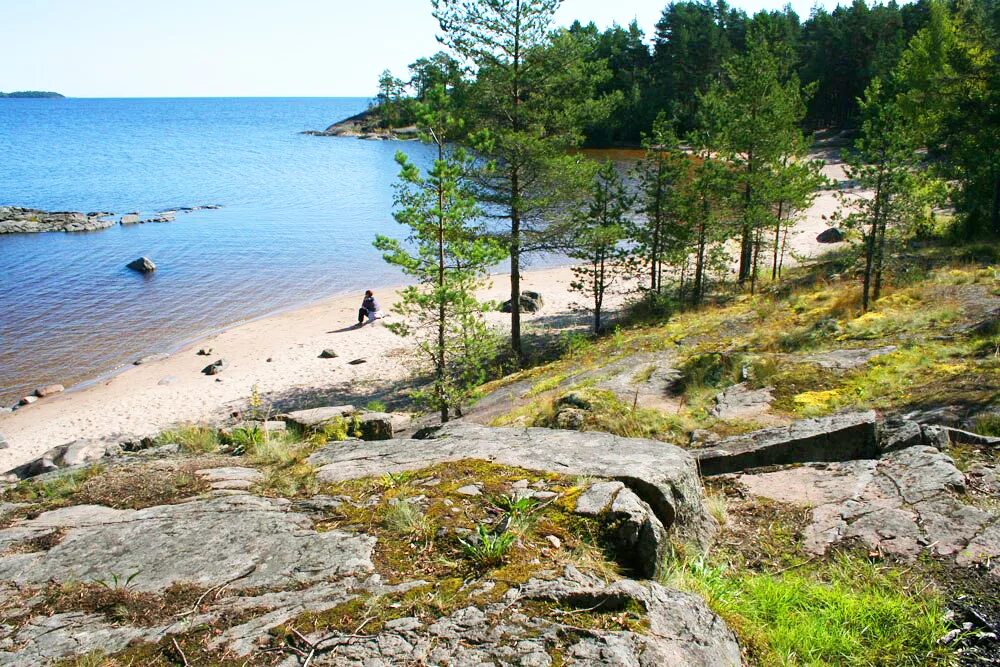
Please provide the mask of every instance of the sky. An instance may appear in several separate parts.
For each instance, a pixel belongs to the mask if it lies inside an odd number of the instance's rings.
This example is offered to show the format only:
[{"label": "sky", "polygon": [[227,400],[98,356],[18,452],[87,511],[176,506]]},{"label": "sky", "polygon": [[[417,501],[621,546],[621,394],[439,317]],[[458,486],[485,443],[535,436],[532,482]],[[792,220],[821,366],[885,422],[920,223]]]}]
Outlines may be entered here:
[{"label": "sky", "polygon": [[[0,29],[4,35],[0,69],[0,91],[50,90],[74,97],[319,96],[373,96],[379,72],[388,67],[403,77],[410,62],[441,49],[434,39],[438,29],[426,0],[0,0]],[[556,21],[564,26],[579,18],[605,28],[615,22],[625,25],[635,18],[648,37],[668,0],[565,0]],[[762,9],[780,9],[787,0],[730,0],[749,13]],[[815,0],[795,0],[789,3],[805,19]],[[835,7],[836,0],[817,3]]]}]

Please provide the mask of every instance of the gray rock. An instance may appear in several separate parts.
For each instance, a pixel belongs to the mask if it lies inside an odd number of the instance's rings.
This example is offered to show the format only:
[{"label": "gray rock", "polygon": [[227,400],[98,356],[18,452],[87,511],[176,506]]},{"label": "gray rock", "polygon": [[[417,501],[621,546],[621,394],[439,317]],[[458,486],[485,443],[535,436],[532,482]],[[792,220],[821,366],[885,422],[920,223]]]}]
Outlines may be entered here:
[{"label": "gray rock", "polygon": [[960,501],[967,482],[950,458],[932,446],[914,445],[885,454],[879,459],[803,466],[765,473],[741,475],[740,482],[754,495],[813,508],[810,525],[804,530],[804,548],[821,556],[837,545],[859,542],[869,549],[909,561],[926,551],[936,555],[954,558],[959,565],[985,565],[1000,575],[1000,568],[995,564],[996,554],[1000,552],[1000,535],[997,531],[998,517]]},{"label": "gray rock", "polygon": [[134,365],[143,365],[167,359],[171,356],[167,353],[155,353],[157,354],[148,355],[140,358],[133,362]]},{"label": "gray rock", "polygon": [[587,411],[579,408],[564,407],[557,412],[556,417],[556,424],[558,428],[569,430],[582,430],[585,424],[588,413]]},{"label": "gray rock", "polygon": [[149,273],[155,271],[157,267],[153,261],[147,257],[143,256],[133,261],[126,265],[128,268],[141,273]]},{"label": "gray rock", "polygon": [[3,434],[4,433],[0,433],[0,449],[5,449],[9,448],[9,444]]},{"label": "gray rock", "polygon": [[704,449],[693,450],[699,462],[702,474],[711,475],[735,472],[757,467],[809,462],[842,461],[876,457],[878,450],[878,426],[874,411],[833,415],[828,417],[797,421],[785,427],[772,428],[724,439]]},{"label": "gray rock", "polygon": [[140,215],[137,213],[130,213],[130,214],[121,215],[120,222],[121,225],[127,225],[136,224],[140,222]]},{"label": "gray rock", "polygon": [[357,416],[362,439],[368,441],[388,440],[392,439],[394,432],[393,423],[394,419],[391,414],[379,412],[366,412]]},{"label": "gray rock", "polygon": [[480,496],[482,492],[479,486],[475,485],[467,485],[456,489],[456,493],[467,496]]},{"label": "gray rock", "polygon": [[915,422],[903,420],[894,422],[888,421],[884,424],[882,443],[880,448],[882,452],[886,453],[925,444],[925,439],[921,426]]},{"label": "gray rock", "polygon": [[60,384],[51,384],[35,389],[34,395],[40,398],[45,398],[65,391],[65,387]]},{"label": "gray rock", "polygon": [[451,422],[424,439],[396,440],[374,443],[340,443],[324,448],[311,456],[309,462],[316,466],[318,481],[329,482],[420,469],[438,463],[468,459],[488,460],[498,464],[575,475],[588,475],[621,481],[652,508],[657,519],[671,535],[706,549],[717,527],[702,505],[703,492],[694,461],[689,453],[679,448],[657,441],[624,438],[604,433],[584,433],[536,428],[525,429],[491,428],[460,422]]},{"label": "gray rock", "polygon": [[79,212],[49,212],[35,209],[1,206],[0,211],[0,233],[77,232],[101,230],[113,226],[116,222],[108,217],[112,214],[101,212],[96,212],[87,214]]},{"label": "gray rock", "polygon": [[[522,291],[519,298],[520,312],[533,313],[537,312],[544,306],[544,301],[542,297],[538,292],[530,291]],[[512,300],[507,300],[501,304],[500,311],[507,313],[511,312],[511,308]]]},{"label": "gray rock", "polygon": [[715,397],[716,404],[710,415],[719,419],[749,419],[759,416],[768,411],[773,400],[772,388],[751,389],[746,383],[741,383],[729,387]]},{"label": "gray rock", "polygon": [[844,238],[843,232],[836,228],[828,228],[816,236],[816,242],[827,244],[843,242]]},{"label": "gray rock", "polygon": [[868,349],[845,349],[805,355],[788,355],[792,359],[816,364],[822,368],[826,369],[842,371],[850,370],[862,366],[874,358],[895,352],[898,348],[895,346],[885,346],[880,348]]},{"label": "gray rock", "polygon": [[18,527],[0,531],[0,542],[12,531],[64,529],[64,538],[48,552],[0,555],[0,579],[20,585],[100,579],[114,573],[124,577],[138,571],[131,586],[139,591],[160,591],[176,583],[189,583],[209,587],[228,583],[229,588],[281,587],[294,583],[303,584],[372,571],[371,555],[375,538],[333,530],[317,534],[307,516],[286,511],[285,503],[249,495],[238,495],[137,510],[117,510],[95,506],[73,506],[44,513]]},{"label": "gray rock", "polygon": [[21,479],[33,477],[65,468],[78,466],[101,459],[105,456],[108,446],[116,443],[101,439],[83,439],[52,448],[36,459],[10,470],[6,473]]},{"label": "gray rock", "polygon": [[950,442],[954,443],[993,447],[1000,446],[1000,437],[987,436],[957,428],[949,427],[941,427],[947,435]]},{"label": "gray rock", "polygon": [[327,359],[331,359],[336,358],[339,356],[335,350],[331,349],[325,349],[320,353],[319,358]]},{"label": "gray rock", "polygon": [[220,359],[202,369],[202,373],[211,376],[220,374],[228,365],[224,359]]},{"label": "gray rock", "polygon": [[305,430],[319,430],[332,421],[348,417],[356,413],[353,405],[342,405],[340,406],[329,406],[304,410],[295,411],[277,416],[276,419],[293,424]]},{"label": "gray rock", "polygon": [[19,404],[21,406],[25,406],[30,405],[38,401],[38,396],[28,395],[30,396],[25,396],[20,399]]},{"label": "gray rock", "polygon": [[159,380],[157,384],[160,386],[167,386],[176,383],[179,379],[175,376],[165,376]]},{"label": "gray rock", "polygon": [[614,528],[613,537],[620,561],[635,569],[640,576],[650,578],[659,574],[669,545],[667,533],[650,506],[641,500],[620,481],[597,482],[583,492],[577,500],[575,512],[584,516],[605,517]]}]

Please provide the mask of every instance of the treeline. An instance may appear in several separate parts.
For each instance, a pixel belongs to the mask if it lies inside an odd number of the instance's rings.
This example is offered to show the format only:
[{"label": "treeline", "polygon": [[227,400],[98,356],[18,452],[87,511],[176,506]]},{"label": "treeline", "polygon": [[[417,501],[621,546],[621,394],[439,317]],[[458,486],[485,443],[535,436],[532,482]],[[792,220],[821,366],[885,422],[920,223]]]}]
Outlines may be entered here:
[{"label": "treeline", "polygon": [[[573,287],[587,298],[599,332],[606,295],[623,284],[635,285],[653,310],[681,302],[698,304],[716,283],[731,280],[752,293],[763,280],[780,280],[790,229],[827,181],[809,151],[816,122],[850,122],[857,128],[845,158],[854,188],[843,191],[838,223],[857,238],[862,268],[862,309],[877,301],[889,276],[892,244],[935,226],[934,209],[950,201],[963,235],[1000,234],[1000,59],[997,39],[1000,17],[997,0],[974,0],[952,5],[936,0],[903,11],[894,5],[869,9],[860,3],[828,15],[817,13],[801,28],[789,12],[746,16],[725,6],[682,3],[666,8],[656,49],[643,55],[638,30],[600,32],[578,25],[557,31],[552,22],[561,0],[431,0],[446,51],[415,63],[408,83],[383,75],[378,110],[388,124],[413,122],[438,152],[432,167],[423,173],[402,154],[395,217],[409,230],[406,242],[380,236],[375,245],[415,281],[396,309],[406,320],[391,325],[398,333],[417,337],[435,380],[424,396],[445,420],[460,409],[501,347],[480,316],[489,307],[475,297],[494,264],[505,256],[510,262],[510,361],[523,363],[520,276],[526,257],[540,251],[563,251],[578,260]],[[803,58],[808,34],[852,35],[866,44],[857,82],[833,69],[806,81]],[[575,152],[601,127],[633,132],[628,113],[634,114],[645,155],[628,174]],[[875,16],[867,33],[844,17]],[[900,20],[896,37],[866,41],[888,33],[892,15]],[[607,53],[594,46],[611,35],[619,46]],[[906,40],[906,16],[921,26]],[[835,53],[823,57],[853,59],[857,54]],[[661,62],[672,51],[669,69]]]},{"label": "treeline", "polygon": [[[868,4],[863,0],[829,11],[818,7],[804,21],[789,6],[780,11],[762,11],[751,15],[722,1],[689,1],[669,3],[649,35],[635,22],[626,27],[615,25],[601,32],[592,22],[575,21],[566,32],[580,42],[585,61],[608,67],[608,78],[599,86],[599,93],[617,96],[617,105],[607,117],[584,128],[587,146],[638,145],[658,115],[666,113],[677,121],[680,132],[692,130],[697,123],[697,96],[723,75],[723,63],[732,56],[747,53],[749,34],[760,32],[787,51],[792,68],[804,85],[814,87],[803,121],[808,128],[856,127],[859,117],[858,101],[873,78],[886,76],[896,66],[910,39],[927,24],[930,0],[920,0],[911,4]],[[436,83],[446,81],[458,84],[462,67],[446,52],[414,62],[407,81],[385,72],[380,83],[379,101],[401,102],[409,89],[419,98]],[[402,104],[389,106],[403,120]]]}]

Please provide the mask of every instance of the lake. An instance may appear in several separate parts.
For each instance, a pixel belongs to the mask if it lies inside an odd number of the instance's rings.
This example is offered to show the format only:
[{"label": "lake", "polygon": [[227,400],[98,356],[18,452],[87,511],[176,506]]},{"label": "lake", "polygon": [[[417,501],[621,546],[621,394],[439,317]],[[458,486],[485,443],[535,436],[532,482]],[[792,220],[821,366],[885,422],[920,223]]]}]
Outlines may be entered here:
[{"label": "lake", "polygon": [[[358,98],[238,99],[2,99],[0,110],[0,204],[57,210],[151,213],[186,206],[220,204],[225,208],[178,215],[175,222],[114,227],[98,232],[0,235],[0,405],[10,404],[39,385],[56,382],[69,386],[115,371],[143,355],[170,350],[225,326],[334,295],[403,281],[401,275],[384,263],[370,243],[376,233],[400,234],[403,230],[392,218],[395,151],[404,149],[421,165],[430,161],[430,149],[416,142],[373,141],[300,135],[301,130],[318,129],[365,109],[368,100]],[[126,263],[146,254],[159,268],[147,277],[126,269]]]}]

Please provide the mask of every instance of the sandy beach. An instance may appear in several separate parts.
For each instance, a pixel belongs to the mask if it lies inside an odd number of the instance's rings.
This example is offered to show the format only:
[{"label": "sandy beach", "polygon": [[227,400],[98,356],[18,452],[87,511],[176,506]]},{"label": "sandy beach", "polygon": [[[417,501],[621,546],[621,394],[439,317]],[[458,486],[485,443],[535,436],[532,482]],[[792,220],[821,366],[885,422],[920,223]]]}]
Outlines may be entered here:
[{"label": "sandy beach", "polygon": [[[244,407],[254,385],[270,400],[283,404],[315,402],[319,397],[367,396],[393,384],[405,383],[412,374],[411,342],[390,332],[381,321],[358,330],[355,325],[362,294],[326,298],[314,304],[235,326],[190,344],[162,360],[128,368],[105,380],[43,400],[12,413],[0,414],[0,430],[10,447],[0,450],[0,472],[33,459],[52,447],[81,439],[153,435],[173,424],[219,420]],[[529,333],[532,326],[586,326],[588,315],[573,307],[582,299],[569,288],[573,275],[569,267],[524,272],[521,289],[539,291],[545,299],[545,306],[537,315],[524,314],[524,326]],[[786,266],[795,263],[794,257],[810,257],[830,248],[815,242],[816,235],[825,229],[838,204],[834,191],[825,189],[791,232]],[[497,274],[481,297],[501,302],[509,292],[508,275]],[[396,287],[374,289],[384,310],[388,312],[396,299]],[[228,366],[220,376],[205,376],[200,370],[221,357]],[[841,165],[832,160],[823,171],[834,179],[844,178]],[[498,312],[487,315],[491,324],[502,328],[508,325],[509,316]],[[323,359],[318,356],[327,347],[336,351],[337,359]],[[619,307],[624,297],[616,294],[609,302],[609,311]],[[200,348],[212,348],[211,356],[196,355]]]}]

